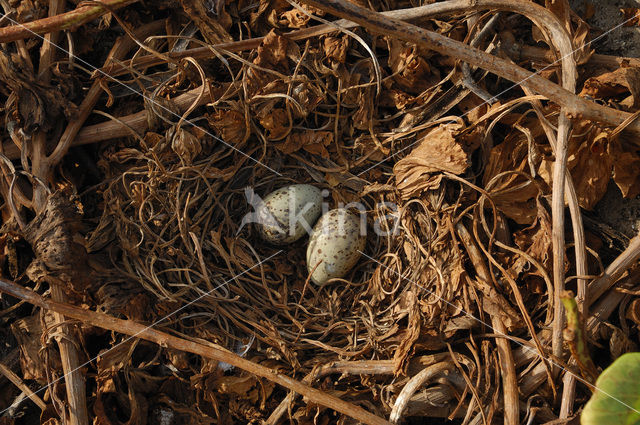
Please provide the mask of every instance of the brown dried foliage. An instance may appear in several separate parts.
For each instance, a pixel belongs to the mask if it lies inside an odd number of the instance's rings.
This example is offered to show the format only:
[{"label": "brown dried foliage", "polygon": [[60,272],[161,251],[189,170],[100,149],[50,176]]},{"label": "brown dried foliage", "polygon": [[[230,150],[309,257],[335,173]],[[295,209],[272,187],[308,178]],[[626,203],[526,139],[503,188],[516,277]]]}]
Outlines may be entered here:
[{"label": "brown dried foliage", "polygon": [[[545,331],[552,313],[550,193],[554,155],[533,99],[511,90],[488,106],[460,82],[463,76],[454,60],[360,28],[354,32],[375,51],[375,58],[351,35],[337,31],[306,41],[292,41],[279,30],[313,25],[307,13],[324,16],[319,9],[276,1],[183,1],[162,3],[175,15],[166,22],[167,35],[177,36],[191,18],[202,39],[211,44],[237,40],[249,31],[266,36],[256,50],[236,53],[218,49],[211,59],[161,65],[165,78],[154,68],[131,69],[131,84],[153,90],[155,104],[115,94],[112,115],[145,110],[143,127],[132,128],[132,136],[94,149],[90,163],[101,180],[90,185],[83,174],[57,170],[54,182],[31,182],[56,188],[43,211],[28,215],[29,201],[8,195],[14,184],[12,167],[3,164],[4,234],[29,245],[28,266],[10,276],[34,284],[56,280],[89,308],[162,328],[167,332],[225,347],[287,376],[302,376],[314,386],[387,418],[407,385],[425,368],[445,361],[447,371],[421,393],[411,394],[404,414],[490,421],[504,413],[494,322],[498,320],[520,341],[535,338],[548,350],[549,338]],[[295,423],[348,423],[325,408],[285,397],[272,382],[206,359],[87,328],[75,328],[89,356],[99,355],[86,374],[96,389],[90,400],[96,423],[155,423],[170,415],[176,423],[275,423],[287,413]],[[247,211],[246,186],[262,195],[292,182],[309,183],[331,190],[331,205],[357,200],[366,205],[368,229],[397,227],[397,233],[379,237],[370,232],[363,259],[346,277],[322,288],[307,283],[304,239],[280,250],[263,242],[252,228],[239,227]],[[568,166],[582,209],[593,209],[612,179],[626,198],[640,194],[638,145],[624,133],[584,119],[575,119],[569,146]],[[19,53],[0,53],[0,78],[13,140],[26,156],[29,136],[39,129],[55,139],[61,118],[70,119],[81,99],[62,96],[61,85],[41,84]],[[640,69],[627,67],[589,74],[580,93],[635,113],[638,109]],[[22,377],[44,383],[60,367],[52,358],[42,359],[36,349],[48,325],[27,314],[11,326],[21,352]],[[455,39],[470,40],[490,17],[462,13],[458,16],[424,21],[422,25]],[[527,373],[539,359],[516,352],[517,384],[533,390],[520,396],[524,404],[532,394],[553,404],[552,385]],[[572,16],[565,2],[548,2],[579,48],[589,37],[589,26]],[[186,113],[169,100],[205,84],[208,98]],[[178,43],[168,36],[169,43],[151,39],[135,56],[155,55]],[[502,87],[497,79],[475,71],[476,84],[494,93]],[[500,29],[548,42],[543,33],[523,25]],[[552,126],[557,125],[558,106],[545,103],[539,111]],[[477,253],[461,242],[460,225],[472,232]],[[6,269],[20,269],[8,247],[0,258]],[[70,163],[88,167],[85,153],[72,151]],[[587,63],[593,51],[583,47],[576,52],[577,63]],[[121,17],[135,22],[146,17],[128,9]],[[399,9],[409,2],[389,1],[383,6]],[[105,78],[101,85],[112,90],[117,86]],[[86,342],[99,340],[99,353]],[[84,81],[68,68],[73,81]],[[81,208],[89,210],[83,224]],[[17,217],[29,222],[21,229]],[[567,273],[576,271],[568,260]]]}]

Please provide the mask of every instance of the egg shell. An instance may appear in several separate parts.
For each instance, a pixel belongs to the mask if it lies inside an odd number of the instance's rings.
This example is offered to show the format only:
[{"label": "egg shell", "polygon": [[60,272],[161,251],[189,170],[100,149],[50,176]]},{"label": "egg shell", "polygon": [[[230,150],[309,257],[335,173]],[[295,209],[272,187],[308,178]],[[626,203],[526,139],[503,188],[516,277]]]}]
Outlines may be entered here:
[{"label": "egg shell", "polygon": [[304,236],[312,227],[322,213],[322,194],[320,189],[314,186],[306,184],[298,184],[283,187],[272,192],[263,198],[261,205],[257,208],[258,218],[257,229],[263,239],[274,244],[282,245],[294,242]]},{"label": "egg shell", "polygon": [[366,243],[366,238],[364,234],[359,217],[345,209],[336,209],[326,212],[315,225],[309,243],[306,254],[307,268],[313,282],[319,285],[324,285],[329,279],[343,277],[357,262]]}]

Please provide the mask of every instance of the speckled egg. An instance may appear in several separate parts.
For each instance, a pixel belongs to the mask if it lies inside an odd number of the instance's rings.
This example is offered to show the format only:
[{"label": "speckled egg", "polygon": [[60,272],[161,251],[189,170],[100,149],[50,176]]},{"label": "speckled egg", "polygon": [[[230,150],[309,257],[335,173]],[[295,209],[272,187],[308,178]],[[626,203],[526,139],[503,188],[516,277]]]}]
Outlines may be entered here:
[{"label": "speckled egg", "polygon": [[293,242],[304,236],[313,226],[321,214],[322,208],[322,195],[321,190],[314,186],[306,184],[295,184],[278,189],[264,197],[257,210],[258,216],[257,228],[263,239],[271,243],[281,245]]},{"label": "speckled egg", "polygon": [[343,277],[357,262],[361,255],[360,251],[364,249],[366,241],[359,217],[345,209],[334,209],[324,214],[313,228],[306,254],[307,268],[313,282],[319,285],[325,284],[329,279]]}]

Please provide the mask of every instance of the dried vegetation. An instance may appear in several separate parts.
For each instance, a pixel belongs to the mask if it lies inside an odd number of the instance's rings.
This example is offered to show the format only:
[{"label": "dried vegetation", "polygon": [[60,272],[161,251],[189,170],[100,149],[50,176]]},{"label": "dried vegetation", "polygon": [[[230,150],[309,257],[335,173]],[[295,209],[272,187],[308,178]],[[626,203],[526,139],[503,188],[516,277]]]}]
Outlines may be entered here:
[{"label": "dried vegetation", "polygon": [[[0,423],[94,424],[399,423],[417,418],[464,424],[533,423],[573,419],[588,398],[596,370],[637,345],[639,317],[636,287],[640,242],[633,238],[621,254],[602,242],[609,238],[601,226],[584,227],[582,217],[602,198],[611,179],[626,198],[640,195],[639,121],[640,65],[637,60],[595,54],[589,43],[592,29],[562,1],[452,0],[422,4],[400,0],[375,1],[191,0],[146,2],[116,0],[89,2],[0,1],[5,13],[0,30],[0,87],[4,101],[0,188],[3,224],[0,240],[3,345],[0,349]],[[312,183],[329,190],[331,205],[358,201],[366,205],[369,229],[397,230],[383,237],[370,232],[362,260],[348,276],[321,288],[310,283],[304,261],[305,240],[280,249],[264,243],[241,219],[250,211],[245,188],[264,194],[290,183]],[[574,290],[582,321],[565,326],[561,298]],[[586,335],[596,365],[574,342]]]}]

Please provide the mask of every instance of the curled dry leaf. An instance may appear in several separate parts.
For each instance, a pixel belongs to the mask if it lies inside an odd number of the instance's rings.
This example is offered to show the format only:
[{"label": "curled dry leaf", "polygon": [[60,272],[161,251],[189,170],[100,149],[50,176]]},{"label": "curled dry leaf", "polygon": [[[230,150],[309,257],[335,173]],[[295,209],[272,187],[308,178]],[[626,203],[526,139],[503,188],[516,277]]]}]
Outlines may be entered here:
[{"label": "curled dry leaf", "polygon": [[595,52],[590,41],[590,26],[583,20],[577,17],[578,21],[577,28],[573,31],[572,38],[572,42],[574,49],[573,55],[577,64],[581,65],[587,62]]},{"label": "curled dry leaf", "polygon": [[357,129],[362,130],[368,130],[371,126],[375,125],[375,117],[373,112],[374,108],[374,98],[373,100],[374,92],[369,86],[358,90],[357,93],[357,102],[358,108],[352,117],[353,126]]},{"label": "curled dry leaf", "polygon": [[190,164],[202,150],[202,146],[200,142],[192,133],[180,127],[173,136],[171,145],[172,149],[186,164]]},{"label": "curled dry leaf", "polygon": [[16,21],[22,23],[39,19],[44,18],[47,14],[45,3],[40,1],[28,0],[22,0],[18,2],[11,2],[10,4],[15,7],[17,12]]},{"label": "curled dry leaf", "polygon": [[[415,344],[421,335],[421,323],[422,321],[420,313],[419,304],[415,301],[408,310],[408,323],[406,331],[403,333],[402,338],[394,354],[393,360],[394,364],[394,373],[397,375],[405,375],[407,371],[408,363],[415,348]],[[416,295],[412,293],[414,300]]]},{"label": "curled dry leaf", "polygon": [[62,114],[69,119],[76,111],[76,105],[70,102],[61,92],[59,87],[55,87],[38,81],[32,70],[18,54],[10,54],[0,51],[0,80],[10,88],[16,95],[16,101],[12,106],[18,109],[16,119],[25,132],[32,133],[38,130],[46,131],[59,124]]},{"label": "curled dry leaf", "polygon": [[[515,243],[518,247],[540,263],[548,270],[550,261],[552,257],[551,220],[549,213],[545,209],[539,199],[536,203],[536,209],[537,215],[535,221],[528,227],[514,233],[513,238]],[[515,277],[528,268],[528,260],[519,255],[510,269],[511,274]],[[530,267],[531,273],[537,274],[536,268]]]},{"label": "curled dry leaf", "polygon": [[324,16],[324,12],[321,10],[305,4],[301,4],[300,7],[309,13],[305,13],[297,8],[293,8],[289,10],[282,12],[277,22],[280,27],[299,29],[305,26],[309,23],[310,18],[309,14],[320,16]]},{"label": "curled dry leaf", "polygon": [[172,100],[159,96],[157,96],[152,99],[146,96],[144,98],[144,105],[147,117],[148,129],[155,130],[161,127],[167,122],[176,122],[181,115],[181,111]]},{"label": "curled dry leaf", "polygon": [[[608,134],[602,130],[592,129],[575,151],[569,155],[567,167],[571,174],[576,190],[579,205],[590,211],[604,195],[611,177],[612,167],[612,158],[608,152]],[[553,164],[552,159],[548,158],[541,161],[538,171],[539,175],[544,179],[547,184],[551,185]]]},{"label": "curled dry leaf", "polygon": [[244,113],[235,109],[220,109],[209,115],[208,114],[207,118],[210,125],[215,128],[225,142],[235,145],[242,145],[248,138],[250,134]]},{"label": "curled dry leaf", "polygon": [[[40,314],[36,314],[19,319],[11,324],[11,330],[20,349],[20,362],[23,378],[27,380],[34,380],[40,383],[47,383],[47,366],[39,353],[42,347],[41,340],[43,329]],[[45,318],[47,325],[53,324],[53,318],[51,313],[46,313]],[[56,359],[49,359],[55,361],[59,361]],[[59,363],[55,366],[59,367]]]},{"label": "curled dry leaf", "polygon": [[267,140],[278,140],[285,136],[289,130],[289,118],[287,112],[282,108],[274,108],[269,105],[271,104],[265,104],[256,115],[259,119],[261,125],[267,132],[266,136]]},{"label": "curled dry leaf", "polygon": [[388,39],[387,42],[389,46],[389,55],[388,64],[393,72],[393,78],[400,88],[409,93],[418,94],[437,83],[441,79],[437,68],[432,68],[422,56],[420,56],[415,45],[407,45],[400,41],[393,39]]},{"label": "curled dry leaf", "polygon": [[396,163],[393,169],[396,180],[396,185],[404,199],[415,197],[425,190],[439,186],[439,177],[433,174],[444,171],[456,174],[462,174],[467,168],[469,164],[468,154],[463,147],[456,139],[457,134],[461,127],[459,124],[445,124],[423,133],[419,136],[420,141],[410,154]]},{"label": "curled dry leaf", "polygon": [[325,93],[317,84],[312,82],[305,76],[300,76],[296,82],[292,85],[291,95],[299,107],[293,107],[292,112],[296,118],[304,118],[322,102],[325,100]]},{"label": "curled dry leaf", "polygon": [[[594,52],[594,50],[589,42],[589,35],[590,29],[588,24],[576,14],[572,10],[569,0],[545,0],[545,7],[554,13],[564,25],[568,33],[572,39],[572,44],[574,48],[573,55],[574,59],[579,64],[585,63]],[[534,34],[539,33],[539,29],[535,25],[532,29]]]},{"label": "curled dry leaf", "polygon": [[613,178],[616,184],[625,198],[634,198],[640,194],[640,157],[634,152],[628,152],[618,151],[613,158]]},{"label": "curled dry leaf", "polygon": [[414,101],[414,97],[401,90],[395,89],[390,89],[386,90],[383,90],[381,94],[378,99],[379,106],[386,107],[394,107],[399,110],[403,110],[410,104]]},{"label": "curled dry leaf", "polygon": [[247,374],[243,376],[222,376],[216,379],[213,383],[213,388],[221,394],[228,394],[237,396],[254,404],[259,401],[263,402],[265,398],[270,396],[274,388],[274,384],[269,381],[259,381],[255,376]]},{"label": "curled dry leaf", "polygon": [[305,132],[293,132],[286,138],[285,142],[275,146],[285,154],[290,154],[299,150],[302,149],[310,153],[318,155],[324,158],[329,158],[329,154],[326,147],[333,143],[333,133],[328,131],[309,131]]},{"label": "curled dry leaf", "polygon": [[[288,39],[278,35],[272,29],[265,37],[257,50],[257,55],[253,62],[256,65],[262,68],[285,72],[288,66],[287,55]],[[264,87],[270,82],[277,78],[274,74],[251,67],[247,70],[246,82],[247,96],[250,98],[256,94],[261,93]]]},{"label": "curled dry leaf", "polygon": [[[206,40],[211,44],[215,44],[233,41],[233,38],[227,31],[231,26],[232,21],[230,15],[225,11],[224,6],[225,2],[205,2],[198,0],[179,0],[186,14],[196,25]],[[216,7],[208,8],[215,5]]]},{"label": "curled dry leaf", "polygon": [[327,60],[332,64],[332,68],[338,67],[338,64],[344,64],[346,60],[347,52],[349,45],[349,38],[345,35],[341,37],[334,37],[328,36],[324,38],[323,43],[324,54]]},{"label": "curled dry leaf", "polygon": [[587,79],[580,94],[584,96],[587,95],[599,99],[604,99],[618,96],[622,94],[629,93],[633,96],[633,106],[637,107],[640,103],[640,69],[633,67],[619,68],[614,71],[606,73]]},{"label": "curled dry leaf", "polygon": [[[504,141],[491,149],[488,162],[483,179],[485,186],[489,191],[496,208],[506,216],[520,224],[532,224],[536,217],[536,198],[541,194],[538,186],[532,181],[517,173],[518,172],[529,174],[530,168],[530,162],[535,162],[530,157],[531,152],[527,138],[520,133],[513,132],[506,137]],[[491,181],[491,187],[487,186]]]}]

